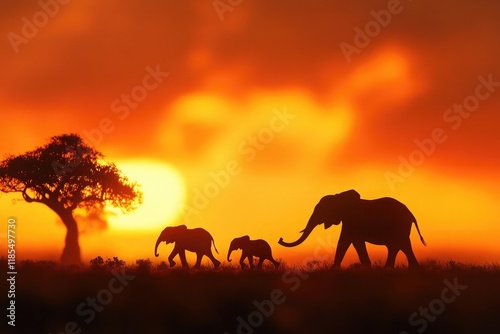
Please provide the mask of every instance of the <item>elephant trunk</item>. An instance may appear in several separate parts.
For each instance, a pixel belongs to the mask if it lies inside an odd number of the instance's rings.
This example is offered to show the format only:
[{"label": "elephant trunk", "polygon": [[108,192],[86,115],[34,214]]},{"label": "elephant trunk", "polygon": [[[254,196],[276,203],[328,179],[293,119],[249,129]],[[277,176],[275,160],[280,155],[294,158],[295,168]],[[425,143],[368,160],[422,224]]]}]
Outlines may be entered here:
[{"label": "elephant trunk", "polygon": [[157,240],[155,247],[155,256],[158,257],[159,255],[157,251],[157,249],[159,245],[162,241],[161,239],[161,235],[160,235]]},{"label": "elephant trunk", "polygon": [[282,237],[278,242],[281,245],[287,247],[293,247],[297,246],[306,240],[316,225],[315,223],[311,222],[311,219],[310,219],[305,229],[301,231],[302,235],[294,242],[289,243],[284,241]]},{"label": "elephant trunk", "polygon": [[229,249],[227,257],[227,261],[229,262],[233,261],[230,258],[232,251],[236,249],[235,246],[234,248],[232,244],[231,244]]}]

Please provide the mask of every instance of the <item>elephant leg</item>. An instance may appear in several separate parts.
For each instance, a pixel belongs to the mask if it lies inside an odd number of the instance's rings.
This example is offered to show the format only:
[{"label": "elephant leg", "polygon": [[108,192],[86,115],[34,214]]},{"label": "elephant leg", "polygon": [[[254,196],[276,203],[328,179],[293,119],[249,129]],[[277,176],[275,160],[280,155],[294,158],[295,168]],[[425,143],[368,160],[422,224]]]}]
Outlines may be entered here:
[{"label": "elephant leg", "polygon": [[241,268],[241,269],[245,269],[246,265],[244,262],[247,256],[245,255],[247,254],[242,253],[242,254],[239,261]]},{"label": "elephant leg", "polygon": [[394,246],[388,246],[388,254],[386,263],[385,267],[388,268],[394,268],[396,258],[398,251],[399,253],[399,248],[398,248]]},{"label": "elephant leg", "polygon": [[199,269],[201,265],[201,262],[203,257],[203,253],[198,252],[196,253],[197,257],[196,262],[194,266],[194,268],[195,268]]},{"label": "elephant leg", "polygon": [[174,249],[169,256],[168,259],[170,266],[171,267],[175,266],[176,262],[173,260],[176,255],[178,254],[178,251],[175,247]]},{"label": "elephant leg", "polygon": [[249,262],[250,268],[251,269],[255,268],[254,267],[253,260],[253,255],[248,255],[247,257]]},{"label": "elephant leg", "polygon": [[216,269],[220,266],[221,262],[216,259],[212,253],[211,250],[206,254],[205,254],[213,263],[215,269]]},{"label": "elephant leg", "polygon": [[419,264],[416,258],[412,249],[411,243],[409,239],[408,240],[402,248],[401,246],[401,249],[405,255],[406,255],[408,260],[408,264],[409,268],[415,268],[419,267]]},{"label": "elephant leg", "polygon": [[368,267],[368,268],[371,267],[371,262],[367,252],[366,245],[364,241],[360,241],[362,242],[357,242],[353,243],[354,246],[358,254],[358,256],[362,265]]},{"label": "elephant leg", "polygon": [[263,262],[265,259],[264,257],[260,257],[258,262],[257,267],[259,269],[263,268],[262,267]]},{"label": "elephant leg", "polygon": [[348,249],[351,244],[351,242],[346,240],[346,238],[343,238],[341,233],[337,246],[336,253],[334,258],[334,262],[333,266],[339,268],[342,261]]},{"label": "elephant leg", "polygon": [[270,258],[269,256],[269,260],[274,264],[275,268],[278,268],[279,266],[279,262],[277,261],[271,256]]},{"label": "elephant leg", "polygon": [[179,255],[182,265],[183,268],[188,269],[189,269],[189,266],[186,259],[185,250],[183,249],[181,250],[179,250]]}]

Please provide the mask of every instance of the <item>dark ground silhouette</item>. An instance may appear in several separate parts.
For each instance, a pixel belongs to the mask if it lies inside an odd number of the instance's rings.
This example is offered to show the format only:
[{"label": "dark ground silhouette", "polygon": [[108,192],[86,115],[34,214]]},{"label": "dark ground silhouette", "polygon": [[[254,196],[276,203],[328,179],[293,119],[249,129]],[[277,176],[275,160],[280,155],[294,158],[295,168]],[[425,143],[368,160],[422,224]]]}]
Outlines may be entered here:
[{"label": "dark ground silhouette", "polygon": [[[109,261],[108,266],[102,264],[80,269],[62,268],[50,263],[24,263],[18,268],[16,301],[17,309],[16,333],[61,333],[70,321],[84,333],[328,333],[416,333],[425,326],[425,333],[498,333],[500,329],[500,284],[500,266],[478,267],[451,262],[445,265],[424,262],[418,272],[404,269],[387,270],[380,267],[368,270],[355,266],[340,271],[320,267],[316,271],[307,273],[304,268],[293,271],[286,264],[276,271],[272,265],[266,266],[264,270],[242,271],[238,268],[223,266],[218,270],[204,267],[200,270],[169,269],[167,264],[152,266],[149,260],[141,260],[134,266],[123,267],[119,261]],[[408,321],[413,314],[413,325]]]}]

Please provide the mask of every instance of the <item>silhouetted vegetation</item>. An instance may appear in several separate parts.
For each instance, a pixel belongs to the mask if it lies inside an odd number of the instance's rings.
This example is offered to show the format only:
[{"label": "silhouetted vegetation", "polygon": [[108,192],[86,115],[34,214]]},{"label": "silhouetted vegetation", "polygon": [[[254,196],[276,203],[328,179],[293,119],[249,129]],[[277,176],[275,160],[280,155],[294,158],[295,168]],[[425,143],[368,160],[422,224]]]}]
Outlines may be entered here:
[{"label": "silhouetted vegetation", "polygon": [[[500,288],[500,267],[494,264],[481,266],[450,261],[444,264],[432,261],[424,262],[419,270],[408,270],[405,265],[388,270],[377,264],[371,270],[355,264],[342,270],[331,269],[331,263],[312,263],[307,267],[291,266],[282,262],[278,270],[270,263],[261,270],[241,270],[237,264],[223,263],[217,271],[207,262],[198,270],[171,269],[165,262],[154,264],[148,259],[141,259],[127,265],[117,258],[105,260],[98,257],[88,266],[61,266],[53,262],[23,261],[18,268],[16,300],[17,310],[16,329],[24,333],[64,333],[66,323],[72,321],[85,333],[335,333],[416,333],[425,326],[425,333],[497,333],[500,328],[500,321],[498,316]],[[421,308],[426,308],[431,321],[420,315]],[[449,284],[459,285],[456,295],[449,288]],[[413,326],[408,320],[414,313]]]}]

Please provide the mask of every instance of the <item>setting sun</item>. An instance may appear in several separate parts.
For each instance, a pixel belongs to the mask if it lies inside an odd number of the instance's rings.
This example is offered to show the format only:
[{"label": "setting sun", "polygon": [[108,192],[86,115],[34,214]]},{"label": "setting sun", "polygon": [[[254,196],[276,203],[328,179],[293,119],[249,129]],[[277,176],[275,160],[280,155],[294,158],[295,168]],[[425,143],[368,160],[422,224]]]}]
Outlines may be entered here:
[{"label": "setting sun", "polygon": [[167,164],[151,160],[129,160],[117,162],[117,167],[126,175],[131,179],[139,183],[144,194],[143,204],[136,210],[127,214],[115,209],[112,210],[108,220],[110,229],[115,230],[159,230],[174,221],[180,212],[185,195],[184,182],[180,173],[173,167]]}]

